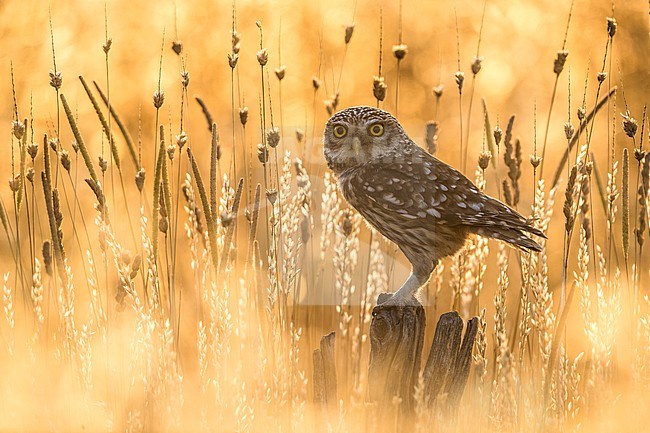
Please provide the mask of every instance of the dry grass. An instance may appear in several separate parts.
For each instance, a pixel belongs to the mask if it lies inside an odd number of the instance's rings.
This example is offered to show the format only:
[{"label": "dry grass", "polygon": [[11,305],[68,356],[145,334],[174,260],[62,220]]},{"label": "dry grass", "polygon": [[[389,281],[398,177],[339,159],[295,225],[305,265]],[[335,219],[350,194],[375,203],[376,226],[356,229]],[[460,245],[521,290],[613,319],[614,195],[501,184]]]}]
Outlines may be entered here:
[{"label": "dry grass", "polygon": [[[412,421],[416,431],[643,431],[650,416],[650,259],[645,243],[650,215],[650,159],[646,113],[648,57],[648,4],[638,1],[611,4],[519,1],[458,2],[455,7],[432,2],[284,2],[207,2],[201,5],[158,5],[142,0],[109,3],[62,1],[45,8],[38,1],[0,4],[0,32],[8,42],[0,57],[5,86],[0,87],[0,127],[6,139],[0,165],[0,298],[0,431],[374,431],[401,431],[399,420],[377,427],[375,406],[366,403],[370,313],[379,293],[393,290],[407,271],[405,260],[344,203],[321,155],[320,130],[332,110],[365,103],[396,111],[412,138],[473,178],[479,187],[516,207],[549,236],[539,256],[511,250],[496,242],[474,237],[458,255],[441,263],[421,296],[429,319],[428,342],[438,315],[454,308],[465,318],[480,316],[472,373],[454,422],[440,404],[428,406],[421,380],[413,391],[417,405]],[[339,403],[325,416],[312,403],[312,356],[321,336],[335,330]],[[480,98],[484,109],[471,111],[474,99]]]}]

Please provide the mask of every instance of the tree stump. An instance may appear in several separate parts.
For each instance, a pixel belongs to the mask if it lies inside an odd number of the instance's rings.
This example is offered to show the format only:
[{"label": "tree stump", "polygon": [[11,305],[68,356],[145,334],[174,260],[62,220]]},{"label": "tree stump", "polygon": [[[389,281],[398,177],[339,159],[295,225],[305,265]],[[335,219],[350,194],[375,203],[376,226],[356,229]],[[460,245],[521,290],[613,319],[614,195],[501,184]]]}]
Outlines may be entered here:
[{"label": "tree stump", "polygon": [[315,405],[328,410],[336,409],[337,403],[337,382],[335,364],[335,352],[334,348],[335,338],[335,331],[321,338],[320,344],[320,348],[313,351],[313,364],[314,368],[313,375],[314,399]]},{"label": "tree stump", "polygon": [[[420,371],[420,362],[426,323],[424,308],[414,297],[407,306],[381,306],[382,302],[385,298],[383,293],[378,300],[379,305],[373,309],[373,317],[370,329],[371,352],[368,379],[368,401],[377,402],[380,406],[396,404],[396,396],[402,413],[412,413],[415,408],[414,393]],[[425,401],[432,405],[437,399],[444,400],[448,410],[455,412],[462,396],[468,377],[472,359],[472,350],[478,326],[478,319],[474,318],[469,321],[464,337],[463,332],[464,323],[456,311],[442,314],[438,322],[425,367],[422,371]]]},{"label": "tree stump", "polygon": [[[435,404],[454,418],[467,381],[472,361],[472,350],[478,328],[478,318],[474,317],[468,323],[463,336],[464,323],[456,311],[440,315],[425,366],[421,371],[421,362],[426,323],[424,307],[413,297],[405,306],[385,306],[381,304],[391,295],[382,293],[378,299],[378,305],[373,309],[370,330],[370,352],[367,401],[376,405],[379,410],[380,417],[395,413],[397,417],[412,414],[416,409],[415,390],[422,373],[424,400],[431,406]],[[337,408],[337,386],[334,351],[335,334],[333,332],[321,339],[320,348],[313,351],[313,365],[314,403],[328,415]]]},{"label": "tree stump", "polygon": [[378,297],[379,305],[373,308],[370,330],[370,341],[371,347],[368,380],[368,401],[391,405],[396,397],[400,399],[401,408],[411,412],[415,407],[413,392],[418,380],[426,322],[424,307],[413,297],[408,305],[396,307],[380,305],[389,295],[383,294]]}]

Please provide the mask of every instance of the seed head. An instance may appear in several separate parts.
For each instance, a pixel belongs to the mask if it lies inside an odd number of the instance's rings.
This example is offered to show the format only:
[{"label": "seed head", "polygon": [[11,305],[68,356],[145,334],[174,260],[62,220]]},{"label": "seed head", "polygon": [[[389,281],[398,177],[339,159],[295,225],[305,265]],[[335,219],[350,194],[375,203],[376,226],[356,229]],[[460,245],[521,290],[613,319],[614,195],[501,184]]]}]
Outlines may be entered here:
[{"label": "seed head", "polygon": [[60,153],[60,157],[61,163],[64,168],[67,172],[70,172],[71,162],[68,151],[63,149]]},{"label": "seed head", "polygon": [[232,43],[232,49],[233,53],[238,54],[240,50],[240,44],[241,34],[233,30],[232,33],[231,37]]},{"label": "seed head", "polygon": [[599,72],[597,75],[597,79],[599,83],[601,83],[605,80],[607,76],[607,72]]},{"label": "seed head", "polygon": [[497,124],[494,129],[493,134],[496,146],[498,147],[500,144],[502,138],[502,134],[503,134],[502,130]]},{"label": "seed head", "polygon": [[60,71],[56,71],[50,70],[49,73],[49,80],[50,86],[56,89],[56,90],[60,89],[60,88],[62,84],[62,74]]},{"label": "seed head", "polygon": [[286,71],[286,67],[287,66],[283,65],[278,68],[275,69],[275,74],[279,81],[280,79],[280,81],[285,77]]},{"label": "seed head", "polygon": [[340,94],[338,90],[337,92],[332,95],[331,96],[331,100],[333,111],[337,111],[336,110],[340,101]]},{"label": "seed head", "polygon": [[299,128],[295,131],[297,143],[301,143],[304,139],[304,132],[302,129]]},{"label": "seed head", "polygon": [[112,38],[108,38],[102,46],[102,48],[106,55],[110,51],[112,44]]},{"label": "seed head", "polygon": [[165,234],[167,233],[168,229],[168,218],[165,216],[161,216],[159,219],[159,231]]},{"label": "seed head", "polygon": [[607,31],[610,38],[613,38],[616,32],[617,28],[617,22],[615,18],[611,17],[607,17]]},{"label": "seed head", "polygon": [[153,101],[154,107],[158,109],[159,108],[163,105],[165,97],[164,92],[161,90],[156,90],[153,94]]},{"label": "seed head", "polygon": [[263,165],[267,163],[268,161],[269,156],[268,147],[267,147],[262,144],[258,144],[257,149],[258,159]]},{"label": "seed head", "polygon": [[274,205],[277,199],[277,196],[278,194],[276,189],[269,189],[268,191],[267,189],[266,195],[269,202],[273,205]]},{"label": "seed head", "polygon": [[393,53],[397,60],[400,61],[405,57],[408,52],[408,46],[405,44],[398,44],[400,45],[395,45],[392,47]]},{"label": "seed head", "polygon": [[458,71],[454,74],[456,83],[459,89],[459,92],[463,92],[462,91],[464,80],[464,74],[462,71]]},{"label": "seed head", "polygon": [[512,191],[510,185],[507,180],[508,179],[503,179],[502,185],[503,187],[504,198],[505,202],[507,205],[512,207],[513,205]]},{"label": "seed head", "polygon": [[532,167],[536,169],[540,164],[542,160],[542,159],[540,156],[536,155],[531,155],[530,158],[530,162],[532,166]]},{"label": "seed head", "polygon": [[99,155],[98,159],[99,161],[99,165],[102,172],[106,172],[107,168],[107,160],[101,155]]},{"label": "seed head", "polygon": [[262,67],[266,65],[268,61],[268,52],[266,48],[263,48],[257,52],[257,58],[258,62]]},{"label": "seed head", "polygon": [[233,52],[234,53],[227,53],[228,62],[231,69],[234,69],[236,67],[238,60],[238,54]]},{"label": "seed head", "polygon": [[50,240],[45,240],[42,246],[42,250],[43,262],[45,266],[46,272],[48,275],[52,276],[52,249]]},{"label": "seed head", "polygon": [[564,130],[566,139],[569,140],[572,138],[575,131],[575,130],[571,123],[570,122],[566,122],[565,124],[564,122]]},{"label": "seed head", "polygon": [[79,150],[79,146],[76,140],[74,138],[71,143],[71,145],[73,149],[75,152],[76,154]]},{"label": "seed head", "polygon": [[190,80],[190,76],[188,71],[183,71],[180,73],[181,77],[181,83],[183,87],[183,88],[187,88],[189,84]]},{"label": "seed head", "polygon": [[440,98],[443,94],[444,89],[444,85],[443,84],[439,84],[433,88],[433,92],[436,97],[436,98]]},{"label": "seed head", "polygon": [[182,130],[180,134],[175,136],[177,146],[178,146],[180,152],[187,142],[187,134],[183,131]]},{"label": "seed head", "polygon": [[11,191],[15,193],[20,189],[20,183],[21,176],[20,178],[20,173],[16,173],[13,178],[10,179],[8,183]]},{"label": "seed head", "polygon": [[579,107],[577,110],[577,116],[580,122],[582,123],[584,120],[586,116],[586,111],[585,107]]},{"label": "seed head", "polygon": [[272,148],[276,148],[279,143],[280,139],[280,135],[279,130],[277,127],[273,127],[268,130],[267,131],[267,135],[266,137],[268,146]]},{"label": "seed head", "polygon": [[321,84],[321,82],[319,78],[315,76],[313,76],[312,79],[312,85],[314,90],[317,91],[319,88]]},{"label": "seed head", "polygon": [[21,140],[24,135],[25,131],[25,125],[22,121],[18,120],[13,120],[12,125],[13,135],[19,140]]},{"label": "seed head", "polygon": [[627,136],[633,139],[637,131],[638,127],[637,121],[631,117],[628,110],[625,114],[621,113],[621,115],[623,118],[623,128]]},{"label": "seed head", "polygon": [[119,258],[122,264],[128,266],[131,262],[131,256],[129,251],[125,249],[120,252],[120,256]]},{"label": "seed head", "polygon": [[334,114],[335,110],[334,108],[333,101],[330,99],[328,99],[323,101],[325,107],[327,112],[330,116]]},{"label": "seed head", "polygon": [[35,172],[33,167],[29,167],[27,170],[26,176],[27,180],[31,183],[33,183],[34,176]]},{"label": "seed head", "polygon": [[574,204],[574,189],[576,181],[577,171],[577,166],[573,165],[569,178],[565,192],[565,200],[563,208],[563,213],[565,217],[565,232],[570,233],[572,229],[574,220],[573,206]]},{"label": "seed head", "polygon": [[475,57],[472,63],[471,68],[473,75],[477,75],[480,71],[482,67],[482,63],[483,59],[484,58],[476,56],[478,57]]},{"label": "seed head", "polygon": [[177,147],[175,144],[174,144],[167,146],[167,154],[170,161],[173,161]]},{"label": "seed head", "polygon": [[144,168],[141,168],[137,173],[135,177],[135,182],[137,187],[140,192],[142,192],[144,186],[145,178],[145,172]]},{"label": "seed head", "polygon": [[350,24],[345,27],[345,43],[346,45],[349,44],[353,34],[355,25],[354,24]]},{"label": "seed head", "polygon": [[487,151],[486,152],[482,152],[479,156],[478,162],[479,166],[482,170],[486,170],[488,166],[491,159],[491,153]]},{"label": "seed head", "polygon": [[241,107],[239,110],[239,115],[241,124],[244,125],[247,123],[248,119],[248,107],[244,106],[246,107]]},{"label": "seed head", "polygon": [[639,162],[641,162],[645,156],[645,151],[639,148],[636,148],[634,152],[635,159]]},{"label": "seed head", "polygon": [[32,143],[27,146],[27,152],[33,161],[37,155],[38,153],[38,145],[34,143]]},{"label": "seed head", "polygon": [[353,228],[353,226],[350,211],[346,212],[344,216],[341,224],[341,228],[342,232],[346,238],[350,236],[352,232]]},{"label": "seed head", "polygon": [[377,76],[373,76],[373,94],[375,98],[379,101],[383,101],[385,99],[387,86],[384,81],[384,77]]},{"label": "seed head", "polygon": [[232,223],[233,219],[233,217],[231,213],[227,212],[222,212],[220,215],[220,219],[222,227],[227,227]]},{"label": "seed head", "polygon": [[570,53],[566,50],[561,50],[557,52],[556,58],[554,61],[554,73],[558,75],[562,72],[567,58],[569,54]]},{"label": "seed head", "polygon": [[180,40],[176,40],[172,42],[172,50],[178,55],[180,55],[182,53],[183,49],[183,42]]},{"label": "seed head", "polygon": [[591,229],[590,218],[587,216],[585,216],[582,221],[582,228],[585,234],[585,239],[588,241],[591,237]]},{"label": "seed head", "polygon": [[139,271],[142,261],[142,258],[140,254],[135,254],[137,255],[133,258],[133,262],[131,264],[131,271],[130,278],[133,279],[137,276],[137,272]]},{"label": "seed head", "polygon": [[53,152],[57,152],[58,150],[58,139],[56,138],[51,138],[48,140],[48,144],[50,148]]}]

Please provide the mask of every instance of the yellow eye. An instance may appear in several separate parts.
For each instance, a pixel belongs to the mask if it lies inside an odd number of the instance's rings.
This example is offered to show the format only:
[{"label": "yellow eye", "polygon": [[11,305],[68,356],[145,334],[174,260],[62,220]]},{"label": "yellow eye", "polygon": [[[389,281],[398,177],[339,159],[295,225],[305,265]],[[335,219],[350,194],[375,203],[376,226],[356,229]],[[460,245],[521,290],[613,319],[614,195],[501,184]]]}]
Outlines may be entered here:
[{"label": "yellow eye", "polygon": [[346,127],[343,125],[336,125],[333,129],[333,133],[336,138],[342,138],[346,136],[348,131]]},{"label": "yellow eye", "polygon": [[370,125],[368,129],[370,135],[377,137],[382,136],[384,133],[384,125],[381,123],[375,123],[371,125]]}]

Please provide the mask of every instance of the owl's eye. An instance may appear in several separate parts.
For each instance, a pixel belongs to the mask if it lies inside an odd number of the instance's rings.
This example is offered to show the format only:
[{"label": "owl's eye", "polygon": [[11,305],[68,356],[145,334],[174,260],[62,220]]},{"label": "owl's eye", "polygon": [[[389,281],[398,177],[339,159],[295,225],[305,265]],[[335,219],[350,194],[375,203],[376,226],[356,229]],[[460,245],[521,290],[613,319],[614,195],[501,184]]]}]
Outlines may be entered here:
[{"label": "owl's eye", "polygon": [[348,131],[346,127],[343,125],[336,125],[333,129],[333,133],[336,138],[342,138],[346,136]]},{"label": "owl's eye", "polygon": [[368,132],[373,136],[378,137],[383,135],[384,133],[384,125],[381,123],[375,123],[371,125],[370,125],[368,129]]}]

